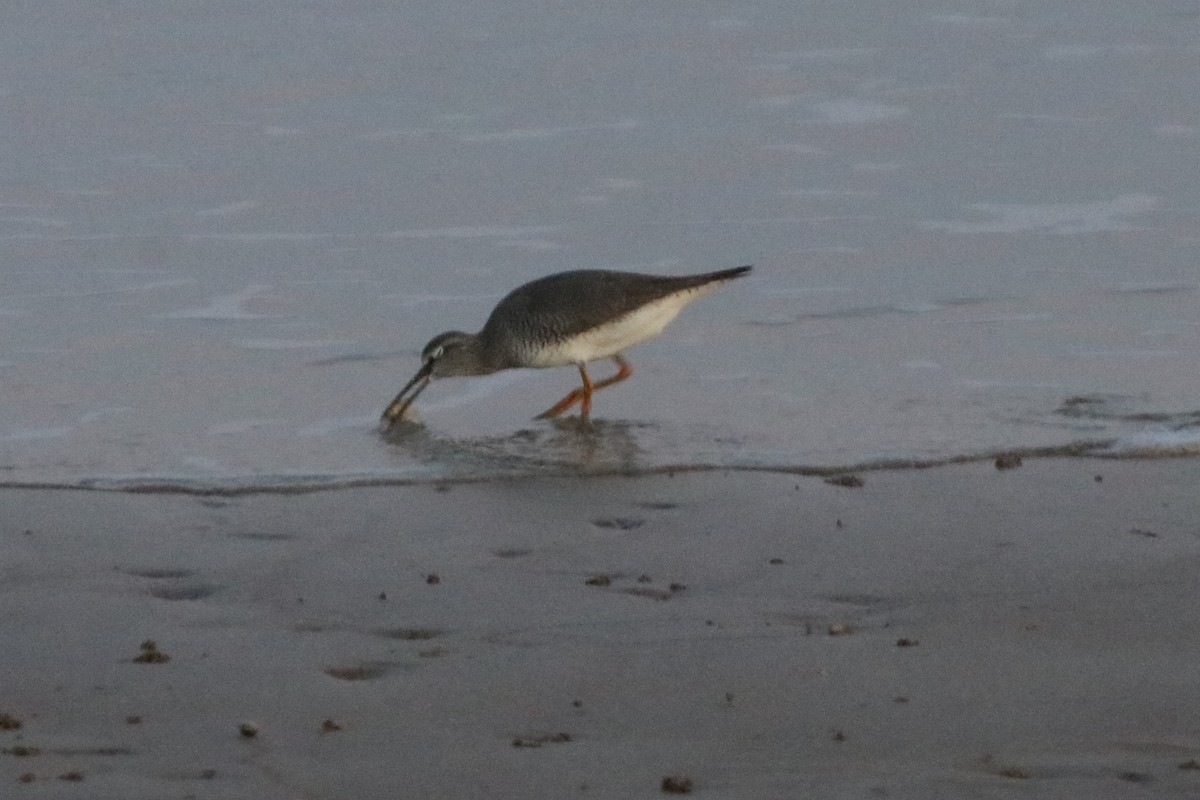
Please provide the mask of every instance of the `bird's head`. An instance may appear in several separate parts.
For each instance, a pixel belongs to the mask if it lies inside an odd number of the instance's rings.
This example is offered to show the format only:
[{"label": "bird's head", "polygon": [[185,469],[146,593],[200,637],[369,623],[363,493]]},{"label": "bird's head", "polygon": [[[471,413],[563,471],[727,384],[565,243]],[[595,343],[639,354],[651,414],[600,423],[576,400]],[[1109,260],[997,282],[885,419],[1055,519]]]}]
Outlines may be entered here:
[{"label": "bird's head", "polygon": [[431,377],[436,378],[477,374],[479,370],[473,345],[475,340],[475,336],[459,331],[449,331],[437,335],[426,344],[422,351],[423,370],[428,370]]},{"label": "bird's head", "polygon": [[475,374],[479,372],[478,359],[473,346],[476,337],[460,331],[449,331],[437,335],[426,344],[421,353],[422,365],[416,374],[404,387],[383,413],[380,426],[386,431],[402,418],[417,397],[434,378]]}]

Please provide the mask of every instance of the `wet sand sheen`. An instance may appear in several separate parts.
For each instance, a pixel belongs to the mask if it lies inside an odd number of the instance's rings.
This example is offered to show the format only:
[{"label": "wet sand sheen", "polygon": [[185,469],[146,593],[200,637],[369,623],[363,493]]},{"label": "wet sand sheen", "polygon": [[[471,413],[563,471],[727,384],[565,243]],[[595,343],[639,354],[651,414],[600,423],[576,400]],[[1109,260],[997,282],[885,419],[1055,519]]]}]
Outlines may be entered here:
[{"label": "wet sand sheen", "polygon": [[1194,577],[1200,562],[1200,461],[1110,461],[1025,458],[928,469],[820,477],[746,473],[559,478],[346,489],[298,495],[209,496],[7,489],[0,492],[7,512],[0,523],[2,707],[0,784],[82,782],[89,797],[131,798],[206,792],[254,797],[650,796],[672,787],[720,797],[886,793],[890,797],[958,797],[998,791],[1027,791],[1040,797],[1100,796],[1122,791],[1122,783],[1153,783],[1157,796],[1187,796],[1197,788],[1200,735],[1179,711],[1200,701],[1192,676],[1200,631],[1194,612]]}]

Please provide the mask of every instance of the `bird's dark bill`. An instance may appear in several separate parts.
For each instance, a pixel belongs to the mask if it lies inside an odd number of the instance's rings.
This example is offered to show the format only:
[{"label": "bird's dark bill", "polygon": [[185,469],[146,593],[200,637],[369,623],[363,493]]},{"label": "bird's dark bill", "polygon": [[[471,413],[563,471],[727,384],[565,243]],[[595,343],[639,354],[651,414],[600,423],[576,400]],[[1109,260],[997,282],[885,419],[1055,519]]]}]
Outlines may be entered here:
[{"label": "bird's dark bill", "polygon": [[381,427],[385,432],[402,419],[411,405],[432,379],[433,360],[429,360],[403,388],[384,411],[381,418]]}]

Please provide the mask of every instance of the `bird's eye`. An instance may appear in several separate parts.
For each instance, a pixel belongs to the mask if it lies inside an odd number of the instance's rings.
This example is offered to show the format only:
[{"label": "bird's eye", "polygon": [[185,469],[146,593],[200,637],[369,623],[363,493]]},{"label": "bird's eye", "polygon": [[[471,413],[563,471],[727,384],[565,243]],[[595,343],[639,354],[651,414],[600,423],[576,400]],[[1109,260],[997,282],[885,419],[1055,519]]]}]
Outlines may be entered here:
[{"label": "bird's eye", "polygon": [[443,354],[444,350],[444,346],[437,346],[430,351],[428,355],[428,359],[432,360],[436,360],[440,358]]}]

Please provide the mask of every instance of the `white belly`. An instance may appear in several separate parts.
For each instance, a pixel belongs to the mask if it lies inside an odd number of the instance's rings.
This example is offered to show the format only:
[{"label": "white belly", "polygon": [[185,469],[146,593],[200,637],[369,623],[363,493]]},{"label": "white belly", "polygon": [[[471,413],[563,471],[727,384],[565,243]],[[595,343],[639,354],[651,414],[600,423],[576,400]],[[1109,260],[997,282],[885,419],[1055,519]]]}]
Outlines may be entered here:
[{"label": "white belly", "polygon": [[531,363],[533,367],[550,367],[584,363],[618,354],[631,346],[659,335],[687,304],[706,291],[710,287],[701,287],[695,290],[672,295],[645,306],[613,322],[591,329],[567,341],[549,346],[538,353]]}]

